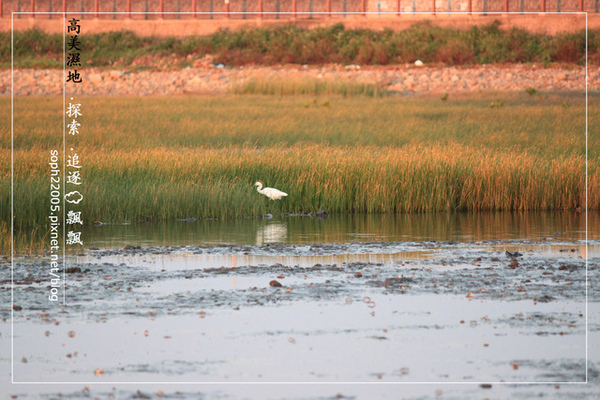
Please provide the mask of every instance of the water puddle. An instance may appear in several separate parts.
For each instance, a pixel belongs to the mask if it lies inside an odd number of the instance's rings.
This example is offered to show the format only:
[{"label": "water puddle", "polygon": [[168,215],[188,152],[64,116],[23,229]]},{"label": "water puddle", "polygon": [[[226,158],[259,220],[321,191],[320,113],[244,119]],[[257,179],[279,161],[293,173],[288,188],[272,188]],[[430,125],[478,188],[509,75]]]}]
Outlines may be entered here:
[{"label": "water puddle", "polygon": [[543,244],[539,243],[533,244],[524,244],[502,243],[489,247],[489,250],[496,251],[508,251],[512,253],[517,252],[522,253],[526,257],[532,255],[541,255],[547,257],[553,257],[586,258],[586,256],[592,257],[596,257],[600,256],[600,245],[596,244],[587,245],[575,243],[571,244]]},{"label": "water puddle", "polygon": [[[15,360],[15,374],[21,381],[50,380],[54,381],[135,382],[153,382],[156,376],[170,382],[237,381],[255,382],[266,381],[426,382],[431,381],[463,382],[474,381],[585,381],[585,338],[581,303],[565,301],[557,311],[554,306],[527,302],[489,303],[456,296],[429,295],[401,297],[371,294],[353,296],[342,301],[299,302],[283,307],[269,306],[219,312],[202,312],[199,306],[197,315],[136,318],[114,318],[107,321],[74,321],[67,325],[37,325],[17,323],[15,327]],[[564,364],[546,364],[547,359],[564,360]],[[47,362],[62,359],[50,371]]]},{"label": "water puddle", "polygon": [[[575,243],[542,243],[502,242],[491,243],[449,244],[430,243],[426,245],[416,244],[421,250],[406,251],[400,249],[415,248],[414,244],[377,243],[368,245],[362,244],[320,246],[316,248],[301,246],[284,246],[273,251],[273,254],[244,254],[244,250],[256,253],[264,252],[264,248],[254,246],[241,248],[235,247],[211,247],[200,250],[191,247],[163,250],[153,248],[130,251],[122,250],[113,250],[107,253],[94,253],[71,258],[69,264],[92,263],[99,261],[116,265],[125,265],[131,267],[143,267],[153,271],[179,271],[224,268],[232,269],[248,266],[266,268],[277,265],[300,268],[310,268],[323,265],[343,267],[352,264],[380,265],[386,267],[396,267],[410,261],[431,260],[438,262],[430,267],[439,268],[446,268],[445,260],[457,260],[469,258],[471,254],[486,255],[494,260],[505,259],[511,254],[517,254],[524,259],[542,257],[550,259],[581,259],[600,256],[600,245],[596,244],[587,246]],[[463,263],[465,268],[474,267],[475,261],[468,264]],[[337,254],[317,254],[323,252],[335,251]],[[456,261],[451,268],[458,268]]]},{"label": "water puddle", "polygon": [[[408,260],[418,260],[431,258],[431,253],[424,251],[407,252],[384,254],[371,253],[367,254],[342,254],[302,256],[280,255],[207,254],[191,254],[187,253],[181,254],[124,254],[101,257],[102,261],[114,264],[125,264],[129,266],[142,266],[154,270],[166,271],[187,270],[214,268],[235,268],[239,266],[261,266],[265,267],[275,264],[279,264],[293,267],[308,268],[318,265],[342,265],[350,263],[363,263],[389,265]],[[92,256],[75,257],[75,263],[96,262],[96,257]]]}]

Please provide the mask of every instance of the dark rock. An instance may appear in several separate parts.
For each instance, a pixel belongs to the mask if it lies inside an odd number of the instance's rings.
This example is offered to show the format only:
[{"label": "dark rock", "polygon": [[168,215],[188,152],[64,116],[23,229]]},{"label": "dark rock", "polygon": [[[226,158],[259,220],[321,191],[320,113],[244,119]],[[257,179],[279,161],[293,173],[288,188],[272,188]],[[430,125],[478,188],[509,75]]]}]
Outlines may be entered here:
[{"label": "dark rock", "polygon": [[315,213],[315,214],[317,218],[324,218],[322,219],[328,218],[329,214],[328,211],[324,210],[320,210]]}]

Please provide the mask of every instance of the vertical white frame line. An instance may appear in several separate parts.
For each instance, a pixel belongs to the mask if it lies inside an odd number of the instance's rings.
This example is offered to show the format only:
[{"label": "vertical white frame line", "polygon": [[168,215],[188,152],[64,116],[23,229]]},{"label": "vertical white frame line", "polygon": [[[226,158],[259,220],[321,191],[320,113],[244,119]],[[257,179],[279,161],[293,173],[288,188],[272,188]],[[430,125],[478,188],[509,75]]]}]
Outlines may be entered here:
[{"label": "vertical white frame line", "polygon": [[65,227],[66,206],[64,193],[66,190],[66,116],[66,32],[66,13],[63,12],[63,74],[62,78],[63,82],[63,107],[62,111],[63,117],[63,169],[62,173],[63,179],[63,194],[62,202],[63,206],[62,211],[63,239],[63,294],[63,306],[66,306],[66,267],[67,263],[66,254],[66,225]]},{"label": "vertical white frame line", "polygon": [[11,204],[11,243],[10,247],[11,261],[11,307],[10,311],[11,315],[11,384],[14,384],[14,13],[11,12],[11,196],[10,200]]},{"label": "vertical white frame line", "polygon": [[585,326],[585,344],[586,350],[585,354],[586,358],[585,367],[585,384],[589,382],[588,378],[589,348],[589,334],[588,323],[589,319],[588,294],[588,261],[589,257],[588,246],[588,14],[586,11],[585,16],[586,20],[585,29],[586,46],[585,47],[585,255],[586,253],[585,262],[585,313],[586,317]]}]

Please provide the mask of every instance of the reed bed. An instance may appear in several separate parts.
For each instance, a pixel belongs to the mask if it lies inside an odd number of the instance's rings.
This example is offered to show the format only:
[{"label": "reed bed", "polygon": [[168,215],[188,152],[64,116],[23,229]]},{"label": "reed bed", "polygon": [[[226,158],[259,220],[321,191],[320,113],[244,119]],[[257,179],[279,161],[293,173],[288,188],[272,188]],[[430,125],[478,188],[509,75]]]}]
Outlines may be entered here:
[{"label": "reed bed", "polygon": [[[314,145],[299,145],[288,148],[260,149],[159,149],[136,152],[120,151],[87,153],[86,185],[81,189],[85,199],[80,208],[89,221],[127,221],[206,217],[233,218],[272,212],[304,212],[325,209],[330,212],[381,213],[425,212],[467,210],[525,210],[574,209],[585,204],[585,158],[581,156],[560,161],[544,160],[533,155],[472,150],[458,145],[442,146],[406,146],[402,148],[348,148]],[[20,227],[43,224],[48,217],[48,178],[39,176],[18,179],[15,188],[16,223]],[[252,186],[257,179],[291,194],[284,201],[273,202],[255,192]],[[27,152],[19,151],[14,156],[19,159],[42,159],[39,149]],[[598,208],[598,192],[590,193],[590,207]],[[0,202],[4,208],[7,199],[3,196]],[[597,184],[595,167],[591,174]]]},{"label": "reed bed", "polygon": [[[82,135],[69,138],[69,143],[80,149],[112,151],[117,150],[141,151],[159,148],[219,148],[251,146],[265,148],[310,143],[328,146],[350,146],[399,147],[407,145],[459,144],[470,148],[531,153],[551,159],[585,154],[585,102],[582,96],[575,94],[542,94],[531,96],[524,92],[511,94],[450,94],[450,100],[442,101],[437,96],[408,98],[394,97],[373,98],[366,96],[306,95],[284,96],[250,95],[233,95],[209,97],[182,96],[142,98],[112,97],[82,99],[84,110]],[[15,103],[15,149],[62,147],[62,98],[16,98]],[[0,128],[0,148],[10,148],[10,132],[7,125]],[[0,112],[8,121],[10,117],[10,99],[0,99]],[[590,135],[590,150],[600,148],[600,142],[595,135]],[[590,120],[600,117],[595,108],[590,107]],[[490,103],[503,103],[502,108],[491,108]],[[26,163],[18,163],[25,169],[29,168]]]},{"label": "reed bed", "polygon": [[[184,218],[238,218],[269,213],[298,213],[324,209],[332,213],[410,213],[497,210],[575,210],[585,205],[585,106],[579,96],[523,95],[489,95],[504,104],[500,109],[489,108],[490,97],[466,98],[446,101],[430,98],[411,99],[328,96],[228,96],[216,98],[173,97],[165,98],[86,98],[81,101],[90,111],[82,117],[85,132],[69,141],[82,154],[84,184],[80,188],[85,200],[75,209],[83,211],[84,223],[165,220]],[[36,249],[30,235],[40,235],[47,230],[49,207],[49,148],[63,148],[50,120],[60,124],[60,102],[30,98],[15,101],[14,180],[15,227],[19,247]],[[4,254],[9,247],[10,195],[10,134],[6,127],[0,128],[0,247]],[[599,139],[590,134],[588,208],[600,210]],[[256,180],[289,193],[286,199],[274,202],[257,193],[253,185]],[[598,118],[598,112],[590,109],[590,119]],[[2,107],[0,113],[6,114],[10,107]]]}]

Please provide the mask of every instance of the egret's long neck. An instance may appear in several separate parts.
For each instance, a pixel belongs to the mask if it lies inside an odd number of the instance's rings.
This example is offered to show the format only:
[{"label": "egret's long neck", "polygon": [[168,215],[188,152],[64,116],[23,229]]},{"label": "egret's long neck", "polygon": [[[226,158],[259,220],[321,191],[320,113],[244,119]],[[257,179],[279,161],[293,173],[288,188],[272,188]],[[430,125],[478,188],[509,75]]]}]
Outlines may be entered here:
[{"label": "egret's long neck", "polygon": [[259,182],[257,185],[257,191],[260,193],[263,187],[262,183]]}]

